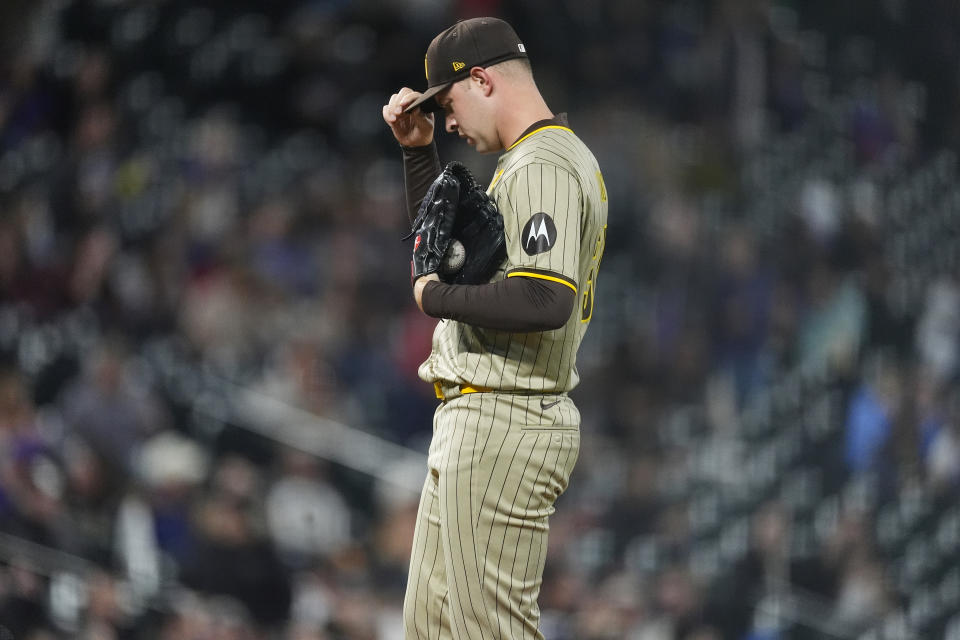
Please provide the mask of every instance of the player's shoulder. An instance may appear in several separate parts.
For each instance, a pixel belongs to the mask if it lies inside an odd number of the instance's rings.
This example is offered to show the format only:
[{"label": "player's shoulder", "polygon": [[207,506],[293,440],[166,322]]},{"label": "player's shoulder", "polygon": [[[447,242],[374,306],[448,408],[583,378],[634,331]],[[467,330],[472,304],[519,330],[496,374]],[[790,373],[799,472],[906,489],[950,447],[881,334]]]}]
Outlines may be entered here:
[{"label": "player's shoulder", "polygon": [[589,149],[573,130],[565,126],[549,125],[533,131],[513,145],[504,156],[500,164],[501,182],[513,177],[527,174],[524,170],[548,168],[570,174],[575,177],[592,174],[595,169],[596,161]]},{"label": "player's shoulder", "polygon": [[584,143],[572,129],[564,125],[552,124],[543,126],[528,133],[515,142],[506,154],[517,159],[532,159],[543,162],[570,160],[584,154],[591,154]]}]

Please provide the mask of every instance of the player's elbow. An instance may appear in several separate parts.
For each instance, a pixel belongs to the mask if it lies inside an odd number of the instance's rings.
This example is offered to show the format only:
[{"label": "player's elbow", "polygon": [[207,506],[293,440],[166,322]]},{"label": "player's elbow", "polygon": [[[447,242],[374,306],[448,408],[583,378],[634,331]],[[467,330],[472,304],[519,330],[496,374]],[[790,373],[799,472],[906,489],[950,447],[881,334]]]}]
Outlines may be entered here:
[{"label": "player's elbow", "polygon": [[575,305],[576,295],[571,289],[567,289],[557,297],[555,302],[551,307],[548,314],[544,319],[547,326],[547,330],[554,330],[563,327],[569,320]]},{"label": "player's elbow", "polygon": [[547,331],[559,329],[567,323],[573,311],[576,298],[575,290],[565,284],[538,278],[531,278],[525,277],[516,279],[518,285],[522,286],[529,304],[523,306],[528,307],[531,313],[529,320],[529,331]]}]

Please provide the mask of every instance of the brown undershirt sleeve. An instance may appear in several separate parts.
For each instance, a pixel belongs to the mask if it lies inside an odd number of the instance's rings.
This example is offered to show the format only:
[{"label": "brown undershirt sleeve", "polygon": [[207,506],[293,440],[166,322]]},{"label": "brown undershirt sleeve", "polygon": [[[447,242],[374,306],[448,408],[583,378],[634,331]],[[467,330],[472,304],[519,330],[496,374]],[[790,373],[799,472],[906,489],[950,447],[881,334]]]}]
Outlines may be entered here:
[{"label": "brown undershirt sleeve", "polygon": [[575,292],[565,284],[528,277],[512,277],[494,283],[479,285],[454,285],[433,281],[427,284],[422,293],[421,302],[425,313],[433,317],[451,319],[484,328],[512,332],[530,332],[554,330],[563,326],[570,317],[576,298]]},{"label": "brown undershirt sleeve", "polygon": [[442,171],[435,141],[430,144],[419,147],[411,147],[401,146],[403,157],[404,183],[405,187],[407,210],[411,225],[415,218],[421,203],[431,184]]}]

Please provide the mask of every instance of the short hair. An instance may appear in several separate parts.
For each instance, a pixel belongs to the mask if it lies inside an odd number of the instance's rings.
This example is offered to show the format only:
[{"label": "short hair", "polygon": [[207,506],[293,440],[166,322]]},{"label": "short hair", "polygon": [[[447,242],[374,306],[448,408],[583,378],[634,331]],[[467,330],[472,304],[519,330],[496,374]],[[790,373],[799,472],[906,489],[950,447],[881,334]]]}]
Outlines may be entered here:
[{"label": "short hair", "polygon": [[513,58],[491,65],[505,76],[515,79],[520,79],[524,78],[533,79],[532,67],[528,58]]}]

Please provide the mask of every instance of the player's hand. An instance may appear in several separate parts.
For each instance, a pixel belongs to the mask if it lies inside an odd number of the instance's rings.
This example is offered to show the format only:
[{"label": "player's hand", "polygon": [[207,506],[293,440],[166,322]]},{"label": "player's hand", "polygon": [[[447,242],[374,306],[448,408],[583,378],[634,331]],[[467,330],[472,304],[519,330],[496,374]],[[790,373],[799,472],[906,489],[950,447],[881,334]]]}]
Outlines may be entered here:
[{"label": "player's hand", "polygon": [[422,94],[404,86],[399,92],[392,95],[388,103],[382,109],[384,120],[391,129],[396,139],[401,145],[411,147],[425,146],[432,142],[434,131],[434,115],[423,111],[418,108],[409,113],[403,113],[404,109]]},{"label": "player's hand", "polygon": [[413,289],[414,297],[417,304],[421,311],[423,311],[422,300],[423,291],[427,284],[432,281],[440,281],[438,274],[434,272],[420,277],[415,281]]}]

